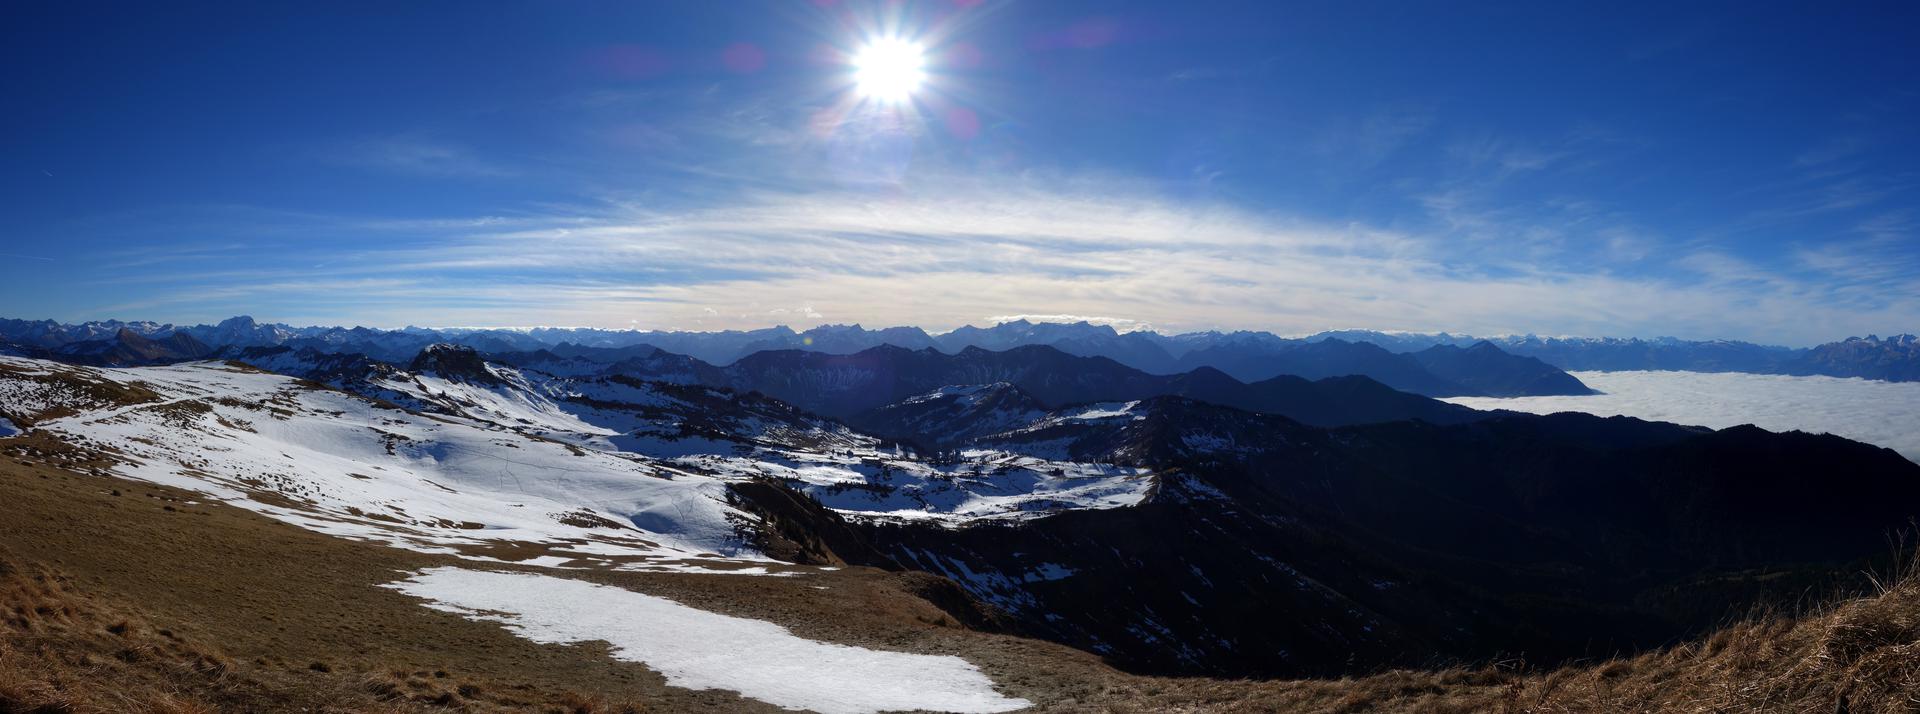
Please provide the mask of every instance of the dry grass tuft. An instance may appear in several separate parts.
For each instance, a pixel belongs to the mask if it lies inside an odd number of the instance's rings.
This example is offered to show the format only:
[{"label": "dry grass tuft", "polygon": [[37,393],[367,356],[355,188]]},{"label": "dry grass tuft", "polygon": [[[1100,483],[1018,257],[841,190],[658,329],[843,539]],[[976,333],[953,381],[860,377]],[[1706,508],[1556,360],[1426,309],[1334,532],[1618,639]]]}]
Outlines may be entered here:
[{"label": "dry grass tuft", "polygon": [[599,697],[589,697],[570,692],[562,695],[557,702],[546,709],[547,714],[644,714],[650,710],[632,702],[615,702]]},{"label": "dry grass tuft", "polygon": [[1764,612],[1703,639],[1651,653],[1594,664],[1531,672],[1494,668],[1432,672],[1397,671],[1358,679],[1254,684],[1235,695],[1229,682],[1184,687],[1179,697],[1198,711],[1411,712],[1432,713],[1498,712],[1537,714],[1569,712],[1807,712],[1858,714],[1920,711],[1920,571],[1910,568],[1874,593],[1840,601],[1799,618]]},{"label": "dry grass tuft", "polygon": [[64,712],[76,714],[127,711],[192,713],[218,711],[215,702],[231,691],[233,662],[216,651],[147,624],[140,616],[89,596],[63,576],[0,553],[0,669],[0,712]]},{"label": "dry grass tuft", "polygon": [[1908,566],[1873,592],[1837,601],[1798,617],[1776,612],[1761,612],[1702,639],[1655,652],[1596,663],[1536,671],[1514,661],[1493,666],[1432,671],[1400,670],[1353,678],[1254,682],[1201,679],[1109,678],[1067,700],[1045,702],[1040,710],[1119,713],[1174,712],[1293,712],[1303,714],[1390,712],[1425,714],[1535,714],[1641,712],[1720,713],[1749,712],[1815,712],[1826,714],[1920,712],[1920,571]]},{"label": "dry grass tuft", "polygon": [[1920,572],[1908,567],[1900,577],[1872,595],[1845,600],[1799,619],[1769,613],[1724,629],[1702,641],[1640,656],[1529,679],[1518,691],[1519,708],[1529,711],[1661,711],[1706,712],[1741,711],[1905,712],[1920,710]]}]

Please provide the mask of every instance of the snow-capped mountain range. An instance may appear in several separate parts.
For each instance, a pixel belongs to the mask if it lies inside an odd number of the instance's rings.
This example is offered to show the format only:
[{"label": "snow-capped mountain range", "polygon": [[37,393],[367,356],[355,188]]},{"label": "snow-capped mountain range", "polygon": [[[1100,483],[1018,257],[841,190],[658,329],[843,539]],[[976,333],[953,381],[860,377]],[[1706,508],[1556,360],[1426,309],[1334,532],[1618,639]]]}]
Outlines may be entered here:
[{"label": "snow-capped mountain range", "polygon": [[[1513,336],[1478,337],[1450,334],[1338,330],[1302,337],[1283,337],[1264,332],[1201,332],[1167,335],[1146,331],[1120,332],[1105,324],[1011,321],[984,328],[968,326],[936,335],[912,326],[869,330],[859,325],[826,325],[799,332],[783,326],[756,330],[705,332],[626,331],[578,328],[476,329],[301,327],[262,323],[241,315],[214,325],[178,326],[152,322],[99,321],[70,325],[50,321],[0,320],[0,349],[19,354],[68,349],[82,355],[111,348],[70,346],[112,342],[124,333],[153,340],[183,334],[211,349],[280,346],[365,355],[388,361],[403,361],[431,343],[461,343],[489,353],[551,351],[568,358],[567,351],[616,350],[644,347],[724,366],[761,351],[793,349],[847,355],[882,345],[956,353],[971,346],[996,351],[1043,344],[1073,355],[1103,357],[1152,374],[1173,374],[1209,366],[1248,382],[1288,373],[1305,377],[1336,376],[1354,368],[1390,386],[1431,396],[1538,396],[1577,393],[1575,385],[1549,374],[1553,370],[1650,370],[1729,371],[1870,378],[1904,381],[1920,378],[1920,354],[1911,335],[1856,338],[1801,349],[1719,340]],[[1498,349],[1502,371],[1535,373],[1533,380],[1502,376],[1487,382],[1447,371],[1440,364],[1460,364],[1459,358],[1429,353],[1435,347],[1471,348],[1484,342]]]}]

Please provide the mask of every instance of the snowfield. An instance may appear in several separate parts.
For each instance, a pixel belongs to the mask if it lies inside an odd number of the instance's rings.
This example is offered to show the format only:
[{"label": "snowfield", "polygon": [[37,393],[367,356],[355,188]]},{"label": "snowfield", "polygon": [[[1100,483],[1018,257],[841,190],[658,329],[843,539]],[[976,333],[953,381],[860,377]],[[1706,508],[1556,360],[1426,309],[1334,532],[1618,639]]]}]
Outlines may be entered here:
[{"label": "snowfield", "polygon": [[670,685],[684,688],[729,690],[782,707],[838,714],[917,710],[975,713],[1007,712],[1031,706],[1029,701],[999,695],[990,679],[962,658],[874,650],[804,639],[773,623],[712,613],[621,588],[532,573],[489,572],[455,568],[433,568],[387,586],[430,602],[428,606],[474,619],[500,623],[523,638],[551,645],[605,640],[616,659],[640,663],[663,674]]},{"label": "snowfield", "polygon": [[1124,403],[1107,403],[1090,405],[1083,411],[1062,417],[1062,421],[1091,421],[1124,417],[1143,418],[1133,414],[1132,410],[1139,405],[1138,400]]},{"label": "snowfield", "polygon": [[[850,517],[929,521],[958,526],[975,520],[1031,518],[1068,508],[1112,508],[1140,503],[1151,485],[1145,469],[1081,463],[999,451],[969,451],[963,461],[936,463],[914,457],[843,425],[800,414],[769,411],[764,405],[736,404],[731,396],[708,388],[687,386],[664,391],[657,385],[600,377],[562,377],[489,364],[498,385],[481,386],[420,375],[381,380],[377,387],[403,403],[442,407],[453,414],[584,447],[650,456],[680,469],[725,480],[776,478]],[[1130,404],[1096,405],[1096,411],[1073,419],[1097,419],[1128,415]],[[706,430],[689,430],[693,422],[705,423]]]},{"label": "snowfield", "polygon": [[1574,376],[1603,395],[1506,398],[1451,398],[1443,400],[1477,409],[1505,409],[1542,414],[1573,411],[1605,416],[1622,415],[1719,429],[1748,423],[1772,431],[1825,432],[1895,450],[1920,463],[1920,382],[1895,383],[1854,378],[1661,371],[1626,371],[1622,372],[1572,372]]},{"label": "snowfield", "polygon": [[843,455],[767,450],[745,457],[702,455],[678,458],[672,462],[696,472],[719,474],[732,478],[769,477],[781,479],[844,515],[861,518],[926,521],[955,526],[982,520],[1013,520],[1042,516],[1058,510],[1114,508],[1135,505],[1143,499],[1152,483],[1145,469],[1050,460],[1000,451],[969,451],[959,463],[935,464],[859,451]]},{"label": "snowfield", "polygon": [[[105,446],[119,453],[115,474],[192,490],[294,524],[343,537],[376,540],[400,547],[489,559],[496,548],[532,542],[548,546],[539,563],[672,571],[715,560],[773,562],[744,544],[736,527],[753,519],[728,505],[724,481],[691,474],[637,455],[591,450],[493,427],[412,413],[340,392],[312,389],[290,378],[207,362],[166,367],[79,370],[90,377],[144,385],[161,396],[161,401],[89,410],[36,424],[77,443]],[[36,389],[14,389],[40,395],[60,393],[61,381],[39,381]],[[32,379],[3,373],[0,384]]]},{"label": "snowfield", "polygon": [[30,421],[40,415],[60,411],[81,411],[104,408],[112,403],[88,387],[110,381],[86,369],[30,359],[0,356],[0,410]]},{"label": "snowfield", "polygon": [[850,517],[926,521],[957,527],[975,521],[1041,517],[1065,509],[1126,507],[1141,502],[1153,485],[1144,469],[1063,461],[1005,452],[973,451],[958,460],[926,461],[879,440],[778,404],[698,387],[599,377],[560,377],[493,364],[469,380],[401,372],[375,374],[352,386],[383,401],[313,386],[290,377],[212,362],[123,369],[85,368],[0,356],[0,410],[78,444],[110,449],[118,458],[115,474],[187,489],[291,523],[326,533],[485,561],[507,559],[533,565],[791,575],[749,544],[759,519],[729,504],[729,483],[752,478],[776,478]]}]

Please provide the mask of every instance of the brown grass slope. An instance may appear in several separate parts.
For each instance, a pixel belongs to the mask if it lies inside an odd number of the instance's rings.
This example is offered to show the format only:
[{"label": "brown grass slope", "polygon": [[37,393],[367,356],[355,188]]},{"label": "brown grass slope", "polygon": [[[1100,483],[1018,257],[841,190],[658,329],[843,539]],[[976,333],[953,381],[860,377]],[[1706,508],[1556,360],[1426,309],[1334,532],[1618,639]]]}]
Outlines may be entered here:
[{"label": "brown grass slope", "polygon": [[192,714],[228,711],[318,711],[391,712],[533,710],[587,714],[595,712],[640,712],[644,708],[571,693],[554,694],[543,706],[525,706],[536,702],[483,697],[483,688],[440,671],[338,672],[321,660],[308,663],[305,668],[271,667],[265,657],[249,665],[240,664],[212,645],[154,624],[147,614],[116,599],[82,590],[74,579],[0,549],[0,611],[5,613],[0,632],[0,713],[71,714],[150,712],[157,714]]},{"label": "brown grass slope", "polygon": [[1887,713],[1920,711],[1920,579],[1909,576],[1879,594],[1842,601],[1803,617],[1763,616],[1730,626],[1703,640],[1644,655],[1593,665],[1526,673],[1490,668],[1429,673],[1396,672],[1356,679],[1286,683],[1252,695],[1234,683],[1196,684],[1188,693],[1195,710],[1337,712],[1493,712],[1543,714],[1559,712],[1786,712]]},{"label": "brown grass slope", "polygon": [[69,578],[0,551],[0,655],[0,711],[43,712],[124,711],[192,712],[211,711],[208,695],[241,689],[247,685],[231,677],[234,664],[227,657],[165,629],[154,627],[143,617],[77,589]]},{"label": "brown grass slope", "polygon": [[1528,711],[1667,711],[1690,712],[1762,711],[1805,712],[1920,712],[1920,578],[1910,569],[1900,580],[1877,594],[1846,600],[1804,617],[1767,616],[1729,627],[1702,641],[1595,667],[1549,673],[1533,679],[1518,695]]}]

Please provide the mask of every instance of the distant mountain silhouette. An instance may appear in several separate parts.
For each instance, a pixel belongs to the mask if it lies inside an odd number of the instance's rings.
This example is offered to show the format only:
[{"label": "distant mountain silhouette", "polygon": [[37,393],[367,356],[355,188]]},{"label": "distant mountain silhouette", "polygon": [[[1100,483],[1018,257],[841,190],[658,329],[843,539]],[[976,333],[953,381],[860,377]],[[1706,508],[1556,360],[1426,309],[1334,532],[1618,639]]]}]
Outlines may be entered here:
[{"label": "distant mountain silhouette", "polygon": [[1920,381],[1920,338],[1909,333],[1883,339],[1873,335],[1862,338],[1856,337],[1815,347],[1788,363],[1784,369],[1787,373],[1853,377],[1894,381]]},{"label": "distant mountain silhouette", "polygon": [[1101,357],[1078,357],[1047,346],[1027,346],[1000,352],[971,347],[956,354],[882,346],[851,355],[834,355],[794,350],[759,352],[724,369],[725,386],[744,391],[758,391],[816,413],[845,418],[949,386],[1009,383],[1044,406],[1141,399],[1164,395],[1179,395],[1257,412],[1281,414],[1309,424],[1333,425],[1416,418],[1445,424],[1478,419],[1481,413],[1393,389],[1365,377],[1344,377],[1315,381],[1287,376],[1247,384],[1209,367],[1177,375],[1152,375]]},{"label": "distant mountain silhouette", "polygon": [[62,346],[53,353],[57,358],[74,363],[98,366],[131,366],[156,364],[204,358],[213,353],[212,349],[186,333],[178,332],[159,338],[149,338],[131,329],[122,328],[110,338],[71,343]]},{"label": "distant mountain silhouette", "polygon": [[1353,375],[1363,375],[1399,390],[1430,396],[1478,396],[1483,394],[1451,380],[1435,375],[1415,360],[1368,343],[1330,339],[1314,342],[1294,341],[1270,344],[1254,343],[1225,344],[1196,350],[1182,356],[1179,363],[1185,370],[1211,366],[1244,381],[1255,381],[1282,375],[1293,375],[1309,379]]},{"label": "distant mountain silhouette", "polygon": [[404,363],[426,346],[438,343],[462,344],[490,354],[555,350],[562,346],[615,350],[645,345],[714,365],[729,365],[756,352],[788,349],[848,355],[883,345],[957,353],[970,346],[996,351],[1028,346],[1049,346],[1074,356],[1104,357],[1149,374],[1168,375],[1211,366],[1247,382],[1284,374],[1314,378],[1358,373],[1398,388],[1432,396],[1519,396],[1586,393],[1585,387],[1563,378],[1528,379],[1538,366],[1470,360],[1455,366],[1466,371],[1439,375],[1423,360],[1404,361],[1351,348],[1361,342],[1401,356],[1440,346],[1471,348],[1484,341],[1511,355],[1534,358],[1558,370],[1669,370],[1816,375],[1898,380],[1920,379],[1920,354],[1900,338],[1853,338],[1803,350],[1724,340],[1506,336],[1483,339],[1457,334],[1339,330],[1296,338],[1255,331],[1160,334],[1148,331],[1121,332],[1108,325],[1017,320],[985,328],[966,326],[936,336],[916,327],[865,328],[859,325],[823,325],[799,332],[787,327],[711,332],[609,330],[588,328],[470,329],[331,327],[295,327],[238,316],[214,325],[179,326],[150,322],[97,321],[70,325],[47,320],[0,319],[0,342],[15,344],[14,352],[45,348],[57,354],[67,344],[110,339],[123,329],[156,341],[181,332],[210,347],[235,349],[280,346],[334,353],[358,353],[386,362]]},{"label": "distant mountain silhouette", "polygon": [[1429,372],[1476,393],[1492,396],[1580,395],[1594,392],[1572,375],[1534,358],[1509,354],[1486,340],[1465,348],[1448,345],[1437,345],[1408,355]]}]

